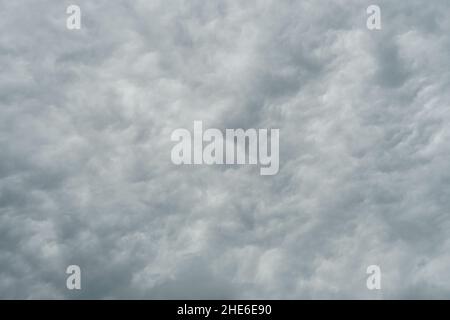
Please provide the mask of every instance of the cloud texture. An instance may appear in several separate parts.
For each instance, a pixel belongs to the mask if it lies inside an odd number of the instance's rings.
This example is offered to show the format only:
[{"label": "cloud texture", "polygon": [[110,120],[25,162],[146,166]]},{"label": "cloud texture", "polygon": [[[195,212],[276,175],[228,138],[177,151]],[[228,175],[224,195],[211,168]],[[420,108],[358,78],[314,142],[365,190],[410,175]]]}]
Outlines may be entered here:
[{"label": "cloud texture", "polygon": [[[368,1],[282,0],[105,1],[0,0],[0,298],[283,298],[290,299],[331,298],[386,299],[397,298],[450,298],[450,39],[449,0],[377,1],[382,13],[382,31],[368,31],[366,25]],[[202,120],[205,126],[217,128],[280,128],[280,172],[274,176],[260,176],[256,166],[175,166],[170,162],[171,132],[178,127],[192,130],[193,120]],[[65,286],[67,265],[78,264],[82,271],[82,291],[68,291]],[[366,287],[366,268],[374,263],[382,269],[382,291],[369,291]],[[78,4],[82,11],[82,30],[66,30],[67,5]]]}]

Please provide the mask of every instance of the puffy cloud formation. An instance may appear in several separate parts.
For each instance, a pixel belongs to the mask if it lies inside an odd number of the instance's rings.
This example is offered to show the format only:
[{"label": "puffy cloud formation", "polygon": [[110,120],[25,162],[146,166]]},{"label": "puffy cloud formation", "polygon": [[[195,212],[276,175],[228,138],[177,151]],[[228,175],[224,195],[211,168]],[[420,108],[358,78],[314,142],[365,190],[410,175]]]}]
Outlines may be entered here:
[{"label": "puffy cloud formation", "polygon": [[[89,1],[20,0],[0,2],[0,298],[333,298],[450,298],[450,136],[449,1],[377,1],[382,13],[382,30],[370,31],[366,27],[368,1],[283,0]],[[260,176],[255,166],[175,166],[170,162],[171,132],[180,127],[191,129],[194,119],[214,128],[280,128],[280,172],[274,176]],[[70,263],[82,267],[82,290],[67,291],[65,270]],[[71,4],[80,5],[82,12],[82,30],[66,30],[66,7]],[[382,271],[382,290],[369,291],[366,287],[366,266],[379,265]]]}]

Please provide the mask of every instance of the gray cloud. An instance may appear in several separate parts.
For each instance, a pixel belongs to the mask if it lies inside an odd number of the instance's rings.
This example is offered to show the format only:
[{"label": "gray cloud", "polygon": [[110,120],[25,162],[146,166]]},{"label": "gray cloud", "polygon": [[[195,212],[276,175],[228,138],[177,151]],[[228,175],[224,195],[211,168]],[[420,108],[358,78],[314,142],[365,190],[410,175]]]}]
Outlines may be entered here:
[{"label": "gray cloud", "polygon": [[[0,298],[366,298],[450,298],[450,278],[445,275],[450,266],[450,149],[449,38],[448,1],[378,1],[382,11],[382,31],[366,30],[366,1],[143,1],[39,1],[0,1]],[[221,128],[280,128],[280,173],[263,178],[253,166],[175,166],[170,162],[171,132],[180,127],[192,129],[193,120],[202,120],[206,126]],[[71,264],[81,265],[82,291],[67,291],[65,268]],[[74,2],[82,8],[82,30],[66,30],[66,7]],[[383,273],[381,292],[366,289],[366,266],[379,264]]]}]

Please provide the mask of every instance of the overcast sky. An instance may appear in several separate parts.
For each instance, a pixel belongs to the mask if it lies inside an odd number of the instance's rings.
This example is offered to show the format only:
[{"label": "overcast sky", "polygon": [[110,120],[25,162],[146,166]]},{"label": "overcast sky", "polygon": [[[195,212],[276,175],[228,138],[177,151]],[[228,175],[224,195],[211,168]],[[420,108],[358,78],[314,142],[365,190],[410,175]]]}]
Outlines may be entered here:
[{"label": "overcast sky", "polygon": [[[446,0],[371,1],[351,0],[268,0],[112,1],[0,0],[0,298],[237,298],[335,299],[450,298],[450,2]],[[174,166],[170,159],[172,130],[182,127],[193,130],[193,120],[202,120],[206,128],[280,128],[280,172],[273,176],[260,176],[257,166]],[[366,28],[366,8],[373,3],[381,7],[382,31],[371,31]],[[66,287],[66,266],[73,264],[81,266],[82,290],[69,291]],[[378,264],[382,271],[382,291],[366,289],[366,267]],[[82,11],[82,30],[66,30],[67,5],[78,4]]]}]

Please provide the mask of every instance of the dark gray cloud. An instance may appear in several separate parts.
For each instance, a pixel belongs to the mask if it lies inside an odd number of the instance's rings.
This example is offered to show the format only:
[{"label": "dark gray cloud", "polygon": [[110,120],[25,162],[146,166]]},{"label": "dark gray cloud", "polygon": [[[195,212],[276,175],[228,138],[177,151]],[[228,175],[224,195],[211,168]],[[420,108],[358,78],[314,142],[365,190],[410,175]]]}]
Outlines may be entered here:
[{"label": "dark gray cloud", "polygon": [[[0,298],[450,298],[450,277],[445,276],[450,267],[450,117],[449,28],[449,1],[378,1],[382,15],[382,31],[366,30],[366,1],[145,1],[39,1],[0,1]],[[194,120],[203,120],[205,126],[221,128],[280,128],[280,173],[265,178],[252,166],[175,166],[170,162],[171,132],[180,127],[192,129]],[[72,263],[82,267],[82,291],[67,291],[65,268]],[[366,267],[379,264],[383,273],[381,292],[366,289]],[[82,10],[82,30],[66,30],[67,5],[78,4]]]}]

